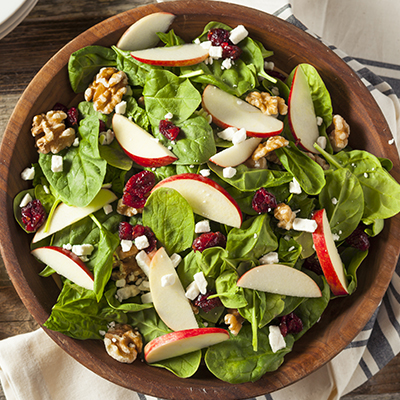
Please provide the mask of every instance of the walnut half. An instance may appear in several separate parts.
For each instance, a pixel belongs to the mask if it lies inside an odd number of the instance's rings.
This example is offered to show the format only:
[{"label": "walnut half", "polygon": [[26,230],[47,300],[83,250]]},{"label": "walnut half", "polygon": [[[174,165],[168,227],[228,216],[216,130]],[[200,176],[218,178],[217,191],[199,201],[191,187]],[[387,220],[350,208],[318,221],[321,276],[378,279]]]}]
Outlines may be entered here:
[{"label": "walnut half", "polygon": [[277,206],[274,210],[274,217],[279,220],[278,227],[288,230],[292,229],[294,220],[296,218],[296,214],[291,210],[290,206],[284,203],[281,203],[277,205]]},{"label": "walnut half", "polygon": [[237,336],[242,327],[242,325],[245,320],[239,313],[237,309],[229,309],[227,314],[225,315],[224,320],[225,324],[229,325],[228,328],[231,333],[235,336]]},{"label": "walnut half", "polygon": [[329,139],[331,143],[333,150],[337,152],[343,149],[347,146],[348,142],[348,138],[350,134],[350,128],[344,118],[339,115],[334,115],[333,118],[334,129],[329,135]]},{"label": "walnut half", "polygon": [[143,343],[140,333],[129,325],[125,324],[116,324],[115,327],[109,329],[105,335],[104,342],[107,353],[116,360],[123,363],[132,363],[136,359],[138,354],[142,351]]},{"label": "walnut half", "polygon": [[286,115],[288,111],[288,108],[286,104],[284,99],[278,96],[272,96],[267,92],[259,92],[255,91],[248,94],[245,100],[252,105],[260,109],[264,114],[276,116],[277,115]]}]

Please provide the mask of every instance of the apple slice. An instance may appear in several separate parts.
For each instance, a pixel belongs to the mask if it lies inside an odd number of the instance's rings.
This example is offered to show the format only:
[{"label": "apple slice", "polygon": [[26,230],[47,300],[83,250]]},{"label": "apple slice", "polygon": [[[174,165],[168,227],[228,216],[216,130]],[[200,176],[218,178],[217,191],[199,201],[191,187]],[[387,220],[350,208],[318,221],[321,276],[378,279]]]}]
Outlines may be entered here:
[{"label": "apple slice", "polygon": [[37,231],[31,243],[35,243],[45,238],[80,220],[97,211],[106,205],[116,200],[117,196],[109,190],[105,189],[101,189],[91,203],[85,207],[79,207],[69,206],[64,203],[60,203],[55,210],[47,230],[45,231],[46,224],[42,225]]},{"label": "apple slice", "polygon": [[229,339],[229,333],[224,329],[213,327],[202,328],[183,330],[170,333],[156,338],[149,342],[144,348],[144,354],[145,360],[149,363],[153,363],[170,358],[175,357],[208,347]]},{"label": "apple slice", "polygon": [[[168,327],[175,331],[198,328],[198,324],[194,315],[192,308],[188,299],[185,295],[185,291],[182,285],[171,260],[162,246],[155,254],[151,261],[149,271],[149,280],[150,290],[154,306],[159,316]],[[163,276],[173,275],[173,283],[163,287]]]},{"label": "apple slice", "polygon": [[319,153],[313,146],[319,136],[319,133],[316,116],[309,86],[307,79],[301,67],[299,65],[295,70],[294,74],[288,100],[288,120],[291,131],[295,139],[299,141],[300,146],[306,151],[314,153]]},{"label": "apple slice", "polygon": [[160,39],[157,34],[157,32],[161,32],[166,33],[175,18],[175,15],[167,12],[157,12],[145,16],[134,23],[126,30],[117,43],[117,47],[127,51],[140,50],[156,46]]},{"label": "apple slice", "polygon": [[148,64],[153,65],[174,67],[187,66],[198,64],[205,60],[209,55],[209,50],[195,43],[166,47],[157,47],[143,50],[133,51],[131,52],[131,56],[138,61]]},{"label": "apple slice", "polygon": [[344,295],[348,294],[347,280],[345,276],[343,264],[334,241],[330,226],[325,209],[315,211],[313,218],[317,224],[317,228],[313,234],[313,239],[316,252],[318,258],[325,277],[334,295]]},{"label": "apple slice", "polygon": [[45,264],[49,266],[61,275],[82,287],[89,290],[93,290],[94,286],[94,279],[93,275],[79,257],[70,251],[57,246],[47,246],[33,249],[30,253]]},{"label": "apple slice", "polygon": [[242,221],[242,213],[237,203],[227,191],[211,179],[194,173],[185,173],[183,174],[175,175],[167,178],[158,183],[152,190],[153,191],[161,187],[168,187],[176,190],[187,200],[193,211],[195,213],[211,220],[234,227],[240,228]]},{"label": "apple slice", "polygon": [[271,293],[300,297],[307,297],[312,298],[321,297],[321,291],[315,281],[303,272],[294,268],[280,264],[265,264],[251,269],[242,275],[237,282],[237,286]]},{"label": "apple slice", "polygon": [[233,167],[243,163],[250,157],[262,139],[260,138],[252,137],[242,142],[221,151],[212,156],[209,160],[218,165],[222,167]]},{"label": "apple slice", "polygon": [[276,118],[262,113],[261,110],[238,98],[212,85],[208,85],[203,92],[202,99],[202,103],[203,107],[212,117],[213,122],[218,126],[224,129],[228,127],[235,127],[239,129],[244,128],[248,136],[260,137],[263,138],[278,135],[283,129],[283,122]]},{"label": "apple slice", "polygon": [[129,157],[138,164],[144,167],[159,167],[167,165],[177,160],[177,157],[150,134],[132,121],[120,114],[114,114],[112,121],[112,125],[115,137],[122,148]]}]

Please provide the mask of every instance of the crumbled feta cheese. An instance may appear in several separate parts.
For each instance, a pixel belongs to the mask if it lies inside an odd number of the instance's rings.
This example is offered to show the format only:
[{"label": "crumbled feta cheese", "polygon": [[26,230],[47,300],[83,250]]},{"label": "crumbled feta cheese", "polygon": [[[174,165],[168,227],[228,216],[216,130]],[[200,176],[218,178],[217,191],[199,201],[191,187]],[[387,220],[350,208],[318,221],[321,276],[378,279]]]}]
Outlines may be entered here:
[{"label": "crumbled feta cheese", "polygon": [[60,156],[56,155],[52,155],[51,164],[51,171],[54,173],[63,171],[63,158]]},{"label": "crumbled feta cheese", "polygon": [[203,169],[199,171],[202,176],[206,177],[210,176],[210,170],[208,169]]},{"label": "crumbled feta cheese", "polygon": [[126,111],[127,104],[126,101],[121,101],[120,103],[116,104],[115,109],[115,113],[120,114],[124,114]]},{"label": "crumbled feta cheese", "polygon": [[99,335],[104,336],[105,336],[106,332],[107,331],[101,330],[99,330]]},{"label": "crumbled feta cheese", "polygon": [[199,288],[201,294],[206,294],[207,290],[207,287],[208,283],[205,277],[203,272],[201,270],[201,272],[194,274],[193,278],[196,283],[198,288]]},{"label": "crumbled feta cheese", "polygon": [[222,52],[223,50],[221,46],[211,46],[209,49],[209,56],[213,59],[218,59],[222,58]]},{"label": "crumbled feta cheese", "polygon": [[291,246],[288,250],[290,252],[294,250],[295,250],[295,246]]},{"label": "crumbled feta cheese", "polygon": [[279,259],[278,254],[277,252],[269,252],[261,257],[259,260],[260,264],[275,264],[279,263]]},{"label": "crumbled feta cheese", "polygon": [[232,138],[232,142],[235,146],[236,145],[240,143],[245,141],[247,137],[246,129],[242,128],[235,132]]},{"label": "crumbled feta cheese", "polygon": [[149,282],[148,280],[144,280],[138,285],[137,285],[140,290],[143,291],[149,291],[150,289]]},{"label": "crumbled feta cheese", "polygon": [[280,93],[279,88],[274,86],[275,87],[272,87],[271,91],[273,95],[278,96],[279,96]]},{"label": "crumbled feta cheese", "polygon": [[107,328],[114,328],[116,324],[115,321],[111,321],[107,326],[109,327]]},{"label": "crumbled feta cheese", "polygon": [[110,129],[106,130],[108,131],[102,132],[100,134],[99,141],[101,145],[108,145],[112,143],[114,139],[115,136],[113,131]]},{"label": "crumbled feta cheese", "polygon": [[123,239],[122,241],[121,239],[121,244],[122,252],[127,252],[132,248],[133,242],[131,240],[127,240]]},{"label": "crumbled feta cheese", "polygon": [[32,198],[30,194],[28,192],[22,199],[20,203],[19,207],[24,207],[29,204],[28,203],[32,201]]},{"label": "crumbled feta cheese", "polygon": [[188,299],[193,300],[197,298],[200,293],[200,291],[195,281],[192,281],[186,289],[185,295]]},{"label": "crumbled feta cheese", "polygon": [[90,256],[94,249],[93,245],[89,244],[83,244],[81,245],[73,245],[72,248],[72,252],[78,256]]},{"label": "crumbled feta cheese", "polygon": [[338,203],[338,202],[337,198],[333,197],[331,200],[332,204],[335,205]]},{"label": "crumbled feta cheese", "polygon": [[228,179],[233,177],[236,173],[237,172],[235,168],[231,167],[225,167],[227,168],[223,168],[223,177]]},{"label": "crumbled feta cheese", "polygon": [[175,282],[176,279],[175,274],[170,273],[172,274],[167,274],[162,276],[161,279],[161,287],[163,287],[172,286]]},{"label": "crumbled feta cheese", "polygon": [[173,118],[173,114],[170,112],[169,112],[164,116],[164,120],[165,119],[169,120]]},{"label": "crumbled feta cheese", "polygon": [[224,69],[230,69],[232,67],[233,63],[232,59],[228,58],[226,58],[226,60],[225,58],[221,64],[221,68]]},{"label": "crumbled feta cheese", "polygon": [[364,175],[365,178],[368,178],[369,174],[368,176],[368,173],[365,172]]},{"label": "crumbled feta cheese", "polygon": [[253,237],[255,240],[258,236],[257,233],[254,233]]},{"label": "crumbled feta cheese", "polygon": [[61,247],[63,247],[63,249],[71,251],[72,250],[72,246],[69,242],[68,244],[65,244]]},{"label": "crumbled feta cheese", "polygon": [[138,237],[134,240],[136,246],[138,250],[142,250],[148,247],[149,245],[148,239],[147,236],[143,235],[142,235]]},{"label": "crumbled feta cheese", "polygon": [[301,186],[300,185],[298,181],[294,178],[293,178],[292,182],[289,183],[289,192],[293,194],[301,194],[302,192]]},{"label": "crumbled feta cheese", "polygon": [[233,140],[234,135],[238,130],[237,128],[233,127],[229,127],[219,132],[217,132],[217,136],[224,140],[231,141]]},{"label": "crumbled feta cheese", "polygon": [[293,223],[293,229],[297,231],[303,231],[312,233],[317,229],[317,225],[316,221],[310,219],[296,218],[295,219]]},{"label": "crumbled feta cheese", "polygon": [[43,185],[43,189],[46,194],[50,194],[50,191],[48,187],[46,186],[48,185]]},{"label": "crumbled feta cheese", "polygon": [[182,259],[182,258],[179,254],[175,253],[173,253],[170,257],[171,260],[174,267],[175,269],[178,266]]},{"label": "crumbled feta cheese", "polygon": [[339,241],[340,239],[340,235],[335,233],[333,233],[332,236],[334,241]]},{"label": "crumbled feta cheese", "polygon": [[392,145],[395,141],[395,139],[393,138],[389,140],[388,143],[390,145]]},{"label": "crumbled feta cheese", "polygon": [[79,137],[75,137],[74,142],[72,144],[73,147],[78,147],[80,142],[80,141]]},{"label": "crumbled feta cheese", "polygon": [[209,50],[212,46],[212,42],[210,41],[203,41],[205,42],[201,42],[199,45],[203,48],[207,50]]},{"label": "crumbled feta cheese", "polygon": [[121,288],[126,286],[126,280],[123,278],[116,281],[116,287]]},{"label": "crumbled feta cheese", "polygon": [[106,215],[110,214],[113,210],[113,208],[111,204],[106,204],[108,205],[103,206],[103,210]]},{"label": "crumbled feta cheese", "polygon": [[29,180],[33,180],[35,175],[35,171],[34,167],[30,167],[32,168],[25,168],[21,173],[21,178],[26,181]]},{"label": "crumbled feta cheese", "polygon": [[143,304],[151,303],[153,302],[151,292],[147,292],[149,293],[146,293],[141,296],[141,300]]},{"label": "crumbled feta cheese", "polygon": [[319,116],[316,117],[316,122],[318,126],[321,126],[323,122],[323,119]]},{"label": "crumbled feta cheese", "polygon": [[230,34],[229,38],[233,44],[237,44],[242,40],[248,36],[248,32],[243,25],[239,25],[231,31]]},{"label": "crumbled feta cheese", "polygon": [[213,63],[213,58],[211,57],[209,57],[204,60],[205,65],[212,65]]},{"label": "crumbled feta cheese", "polygon": [[146,252],[143,250],[141,250],[136,256],[135,258],[138,265],[147,276],[149,276],[149,269],[151,260],[150,259]]},{"label": "crumbled feta cheese", "polygon": [[137,286],[133,285],[126,285],[126,286],[117,290],[116,294],[116,298],[121,302],[131,297],[133,297],[139,294],[141,292],[140,291]]},{"label": "crumbled feta cheese", "polygon": [[325,136],[319,136],[316,141],[317,144],[323,149],[325,149],[327,144],[327,140]]},{"label": "crumbled feta cheese", "polygon": [[194,41],[194,44],[196,44],[200,45],[201,43],[200,39],[198,38],[197,37]]},{"label": "crumbled feta cheese", "polygon": [[270,61],[265,61],[264,64],[264,68],[267,70],[273,70],[275,65],[274,66],[274,62]]},{"label": "crumbled feta cheese", "polygon": [[203,220],[196,223],[195,228],[195,233],[201,233],[210,232],[210,224],[208,220]]},{"label": "crumbled feta cheese", "polygon": [[279,326],[275,326],[271,325],[270,327],[269,325],[269,334],[268,339],[269,337],[269,343],[273,352],[274,353],[286,347],[286,343],[284,338],[280,331],[280,330]]}]

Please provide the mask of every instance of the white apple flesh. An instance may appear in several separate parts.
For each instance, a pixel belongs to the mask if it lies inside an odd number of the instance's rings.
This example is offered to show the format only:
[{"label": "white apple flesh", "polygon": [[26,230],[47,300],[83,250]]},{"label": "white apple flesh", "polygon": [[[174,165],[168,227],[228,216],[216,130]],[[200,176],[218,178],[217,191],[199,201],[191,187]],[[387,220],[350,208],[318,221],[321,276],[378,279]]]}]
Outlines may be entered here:
[{"label": "white apple flesh", "polygon": [[145,16],[134,23],[126,30],[117,43],[117,47],[122,50],[129,51],[140,50],[156,46],[159,41],[159,38],[156,32],[161,32],[166,33],[175,18],[175,15],[167,12],[157,12]]},{"label": "white apple flesh", "polygon": [[146,361],[151,364],[156,362],[196,351],[222,342],[229,339],[229,334],[226,330],[219,328],[212,327],[208,328],[201,328],[177,331],[158,337],[147,343],[144,349],[144,356]]},{"label": "white apple flesh", "polygon": [[195,213],[211,220],[234,227],[240,228],[242,221],[242,213],[237,203],[227,191],[211,179],[194,173],[185,173],[166,178],[157,184],[152,191],[156,190],[161,187],[168,187],[176,190],[187,200],[193,211]]},{"label": "white apple flesh", "polygon": [[293,78],[288,100],[288,120],[291,131],[295,139],[299,141],[299,145],[306,151],[314,153],[319,153],[313,146],[319,137],[319,133],[316,116],[310,90],[307,79],[301,67],[299,65],[295,71]]},{"label": "white apple flesh", "polygon": [[89,290],[93,290],[94,286],[94,279],[93,275],[79,257],[70,251],[57,246],[45,246],[32,250],[31,254],[45,264],[49,266],[59,274],[70,280],[80,286]]},{"label": "white apple flesh", "polygon": [[334,241],[330,226],[325,209],[321,209],[314,213],[313,218],[317,224],[317,228],[313,234],[313,239],[316,252],[318,258],[325,277],[334,295],[344,295],[348,294],[347,280],[345,276],[343,264]]},{"label": "white apple flesh", "polygon": [[321,292],[315,281],[306,274],[299,270],[282,264],[266,264],[252,268],[241,276],[237,282],[237,286],[250,289],[271,293],[291,296],[315,298],[322,296]]},{"label": "white apple flesh", "polygon": [[36,243],[45,238],[80,220],[97,211],[106,205],[116,200],[118,196],[106,189],[101,189],[91,203],[85,207],[79,207],[69,206],[64,203],[59,204],[55,210],[47,230],[46,232],[45,229],[46,223],[40,227],[33,238],[32,243]]},{"label": "white apple flesh", "polygon": [[133,51],[131,52],[131,56],[138,61],[148,64],[153,65],[174,67],[183,66],[189,66],[201,63],[203,61],[209,56],[209,50],[197,44],[184,44],[180,45],[167,47],[157,47],[143,50]]},{"label": "white apple flesh", "polygon": [[203,92],[202,99],[202,103],[203,107],[212,117],[213,122],[218,126],[224,129],[228,127],[235,127],[238,129],[244,128],[248,136],[260,137],[263,138],[278,135],[283,129],[283,122],[276,118],[262,113],[261,110],[238,98],[212,85],[208,85]]},{"label": "white apple flesh", "polygon": [[[162,246],[155,254],[151,261],[149,271],[149,282],[153,303],[158,315],[165,324],[171,329],[175,331],[198,328],[198,324],[194,315],[192,308],[188,299],[185,295],[185,291],[170,258]],[[174,282],[172,285],[162,286],[162,277],[167,275],[174,275]]]},{"label": "white apple flesh", "polygon": [[144,167],[159,167],[167,165],[177,160],[177,157],[150,134],[132,121],[120,114],[114,114],[112,121],[112,125],[115,136],[116,139],[126,154],[134,161],[138,164]]},{"label": "white apple flesh", "polygon": [[208,160],[222,167],[233,167],[243,163],[251,156],[258,145],[262,139],[260,138],[253,137],[247,139],[244,141],[235,145],[225,149],[217,153]]}]

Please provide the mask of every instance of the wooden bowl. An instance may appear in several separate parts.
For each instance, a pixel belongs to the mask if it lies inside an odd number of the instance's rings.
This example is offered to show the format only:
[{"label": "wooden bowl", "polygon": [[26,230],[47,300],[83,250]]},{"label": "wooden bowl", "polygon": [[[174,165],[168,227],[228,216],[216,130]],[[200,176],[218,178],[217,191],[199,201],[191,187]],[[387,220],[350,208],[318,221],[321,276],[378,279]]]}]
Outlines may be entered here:
[{"label": "wooden bowl", "polygon": [[[44,66],[30,84],[20,99],[7,127],[1,148],[0,177],[0,213],[3,219],[1,234],[2,252],[7,270],[20,297],[38,323],[44,324],[60,292],[53,280],[39,277],[38,272],[43,268],[29,253],[30,236],[26,235],[14,220],[12,210],[13,197],[21,190],[28,188],[28,183],[21,180],[20,172],[37,158],[30,127],[33,116],[50,109],[54,103],[74,104],[75,96],[68,82],[67,65],[70,54],[84,46],[96,44],[107,46],[115,44],[127,27],[145,15],[160,11],[169,11],[177,16],[172,28],[186,40],[191,40],[202,32],[204,26],[211,20],[217,20],[232,26],[243,24],[253,38],[262,42],[267,49],[275,50],[272,59],[277,67],[288,73],[299,63],[306,62],[314,65],[320,73],[332,97],[335,112],[345,117],[351,127],[350,143],[353,147],[367,150],[378,156],[391,158],[395,165],[391,174],[400,181],[399,159],[395,147],[387,145],[391,135],[384,117],[368,90],[352,70],[327,47],[312,37],[288,23],[270,15],[251,9],[225,3],[197,1],[180,1],[148,5],[125,12],[108,19],[88,30],[69,43]],[[400,234],[400,216],[386,222],[384,231],[372,241],[370,254],[359,270],[359,286],[355,294],[331,302],[320,322],[295,344],[293,352],[286,356],[285,362],[276,372],[268,373],[257,382],[233,385],[217,380],[203,366],[193,378],[180,379],[165,370],[153,368],[140,361],[127,365],[119,363],[107,355],[102,342],[93,340],[84,341],[74,340],[59,333],[46,330],[49,336],[63,349],[81,363],[97,374],[119,385],[157,397],[172,399],[206,399],[210,397],[222,399],[239,399],[253,397],[280,389],[304,377],[319,368],[340,352],[366,324],[379,304],[390,281],[398,257],[399,247],[396,241]]]}]

